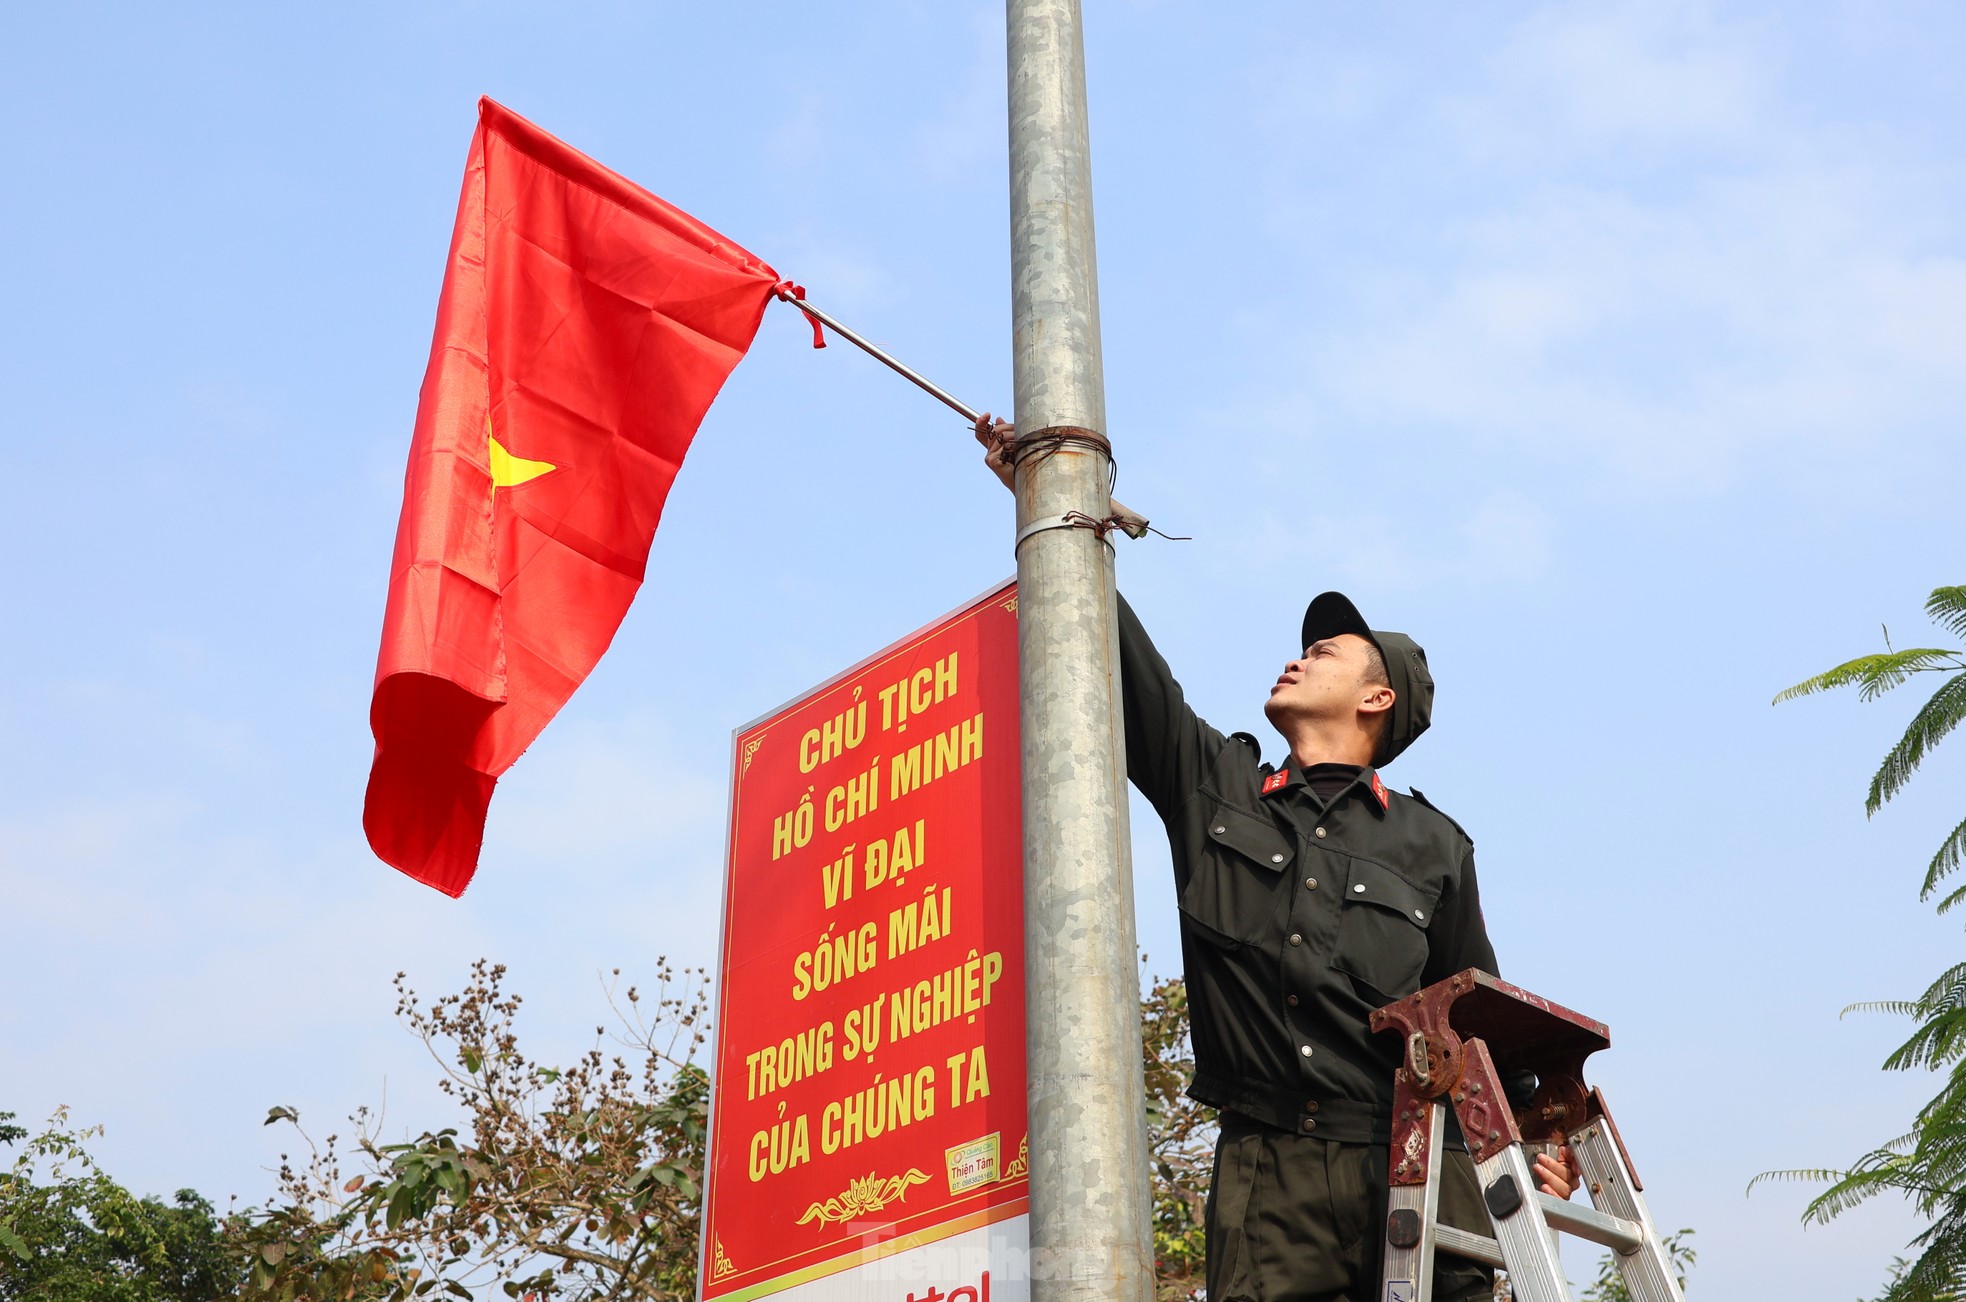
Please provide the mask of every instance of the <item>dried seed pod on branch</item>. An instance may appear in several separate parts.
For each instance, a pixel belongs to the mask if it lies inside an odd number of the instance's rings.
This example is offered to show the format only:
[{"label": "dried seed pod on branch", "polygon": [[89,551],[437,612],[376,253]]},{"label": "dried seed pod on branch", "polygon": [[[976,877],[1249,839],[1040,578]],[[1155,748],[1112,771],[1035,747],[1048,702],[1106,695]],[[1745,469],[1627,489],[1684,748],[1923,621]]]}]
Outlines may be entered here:
[{"label": "dried seed pod on branch", "polygon": [[[706,1133],[708,1075],[695,1059],[706,1034],[706,985],[701,970],[674,971],[659,960],[653,998],[631,987],[617,999],[618,969],[606,989],[619,1029],[598,1028],[594,1046],[568,1066],[547,1066],[523,1052],[515,1026],[521,998],[504,990],[505,967],[480,960],[465,989],[426,1006],[398,973],[398,1019],[426,1045],[440,1069],[439,1089],[464,1109],[465,1123],[397,1143],[382,1143],[380,1113],[357,1110],[353,1143],[344,1153],[334,1135],[310,1147],[305,1163],[281,1162],[276,1202],[234,1221],[235,1246],[252,1261],[248,1300],[398,1299],[442,1294],[469,1298],[492,1285],[510,1297],[685,1299],[695,1295],[697,1230]],[[300,1126],[292,1109],[275,1108],[267,1120]]]}]

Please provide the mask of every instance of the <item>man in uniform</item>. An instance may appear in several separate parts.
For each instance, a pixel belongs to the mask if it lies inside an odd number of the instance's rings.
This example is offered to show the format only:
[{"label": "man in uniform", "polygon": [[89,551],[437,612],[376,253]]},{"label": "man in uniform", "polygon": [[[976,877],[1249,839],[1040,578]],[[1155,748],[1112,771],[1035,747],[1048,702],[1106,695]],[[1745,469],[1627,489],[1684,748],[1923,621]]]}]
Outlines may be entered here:
[{"label": "man in uniform", "polygon": [[[1207,1282],[1210,1302],[1366,1302],[1377,1297],[1384,1235],[1392,1084],[1400,1047],[1366,1025],[1371,1011],[1466,968],[1498,971],[1480,908],[1471,841],[1460,826],[1423,799],[1390,791],[1378,773],[1429,726],[1434,686],[1422,648],[1406,635],[1372,629],[1347,597],[1329,591],[1312,600],[1303,619],[1301,646],[1270,690],[1264,713],[1289,745],[1280,765],[1263,764],[1254,735],[1221,733],[1197,716],[1129,605],[1120,598],[1119,641],[1129,777],[1160,813],[1171,841],[1196,1067],[1189,1094],[1220,1110],[1220,1135],[1206,1208]],[[1441,1215],[1445,1222],[1487,1233],[1473,1166],[1455,1134],[1443,1176]],[[1445,1302],[1488,1298],[1493,1278],[1485,1266],[1440,1253],[1432,1297]],[[1577,1180],[1570,1156],[1538,1155],[1535,1170],[1546,1192],[1568,1198]],[[1005,455],[1013,430],[986,417],[976,426],[991,468],[1010,485]]]}]

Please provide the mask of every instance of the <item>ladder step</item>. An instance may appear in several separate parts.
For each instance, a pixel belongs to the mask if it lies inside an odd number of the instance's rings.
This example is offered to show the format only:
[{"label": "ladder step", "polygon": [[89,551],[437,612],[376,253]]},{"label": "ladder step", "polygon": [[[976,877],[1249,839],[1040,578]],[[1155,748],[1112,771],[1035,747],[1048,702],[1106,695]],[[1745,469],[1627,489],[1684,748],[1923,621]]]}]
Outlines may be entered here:
[{"label": "ladder step", "polygon": [[1552,1227],[1609,1248],[1623,1255],[1633,1254],[1645,1245],[1644,1230],[1637,1222],[1557,1198],[1539,1191],[1536,1195],[1548,1224]]},{"label": "ladder step", "polygon": [[1496,1268],[1506,1268],[1497,1239],[1472,1233],[1444,1224],[1435,1224],[1435,1243],[1437,1248]]},{"label": "ladder step", "polygon": [[[1643,1231],[1635,1222],[1539,1192],[1537,1196],[1546,1220],[1551,1227],[1627,1255],[1637,1251],[1644,1245]],[[1438,1223],[1435,1230],[1437,1246],[1442,1250],[1498,1268],[1505,1267],[1496,1239]]]}]

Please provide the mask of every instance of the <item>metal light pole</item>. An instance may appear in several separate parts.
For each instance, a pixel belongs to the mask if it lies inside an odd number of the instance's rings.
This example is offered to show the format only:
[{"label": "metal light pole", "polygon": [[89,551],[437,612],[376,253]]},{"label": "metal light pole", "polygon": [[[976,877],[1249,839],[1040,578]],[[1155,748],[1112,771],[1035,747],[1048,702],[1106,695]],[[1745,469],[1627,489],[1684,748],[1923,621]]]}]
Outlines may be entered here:
[{"label": "metal light pole", "polygon": [[1021,457],[1016,475],[1028,1022],[1032,1284],[1034,1302],[1149,1302],[1154,1291],[1138,983],[1111,546],[1092,530],[1069,525],[1107,517],[1110,460],[1099,440],[1105,421],[1082,36],[1078,0],[1007,0],[1015,417],[1021,442],[1054,451]]}]

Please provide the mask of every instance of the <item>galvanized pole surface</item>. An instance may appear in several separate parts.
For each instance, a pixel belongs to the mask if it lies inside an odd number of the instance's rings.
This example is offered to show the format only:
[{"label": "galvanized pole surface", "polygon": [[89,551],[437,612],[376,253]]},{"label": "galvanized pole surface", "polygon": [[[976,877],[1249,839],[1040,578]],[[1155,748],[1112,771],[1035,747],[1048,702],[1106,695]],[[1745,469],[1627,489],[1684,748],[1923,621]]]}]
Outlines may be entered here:
[{"label": "galvanized pole surface", "polygon": [[[1028,533],[1018,551],[1029,1084],[1032,1285],[1034,1302],[1150,1302],[1154,1291],[1137,964],[1111,546],[1089,529],[1066,527]],[[1062,428],[1104,434],[1105,420],[1082,37],[1078,0],[1007,0],[1015,415],[1020,439]],[[1076,513],[1095,520],[1109,515],[1109,461],[1097,448],[1067,443],[1053,455],[1023,458],[1015,476],[1019,531]]]}]

